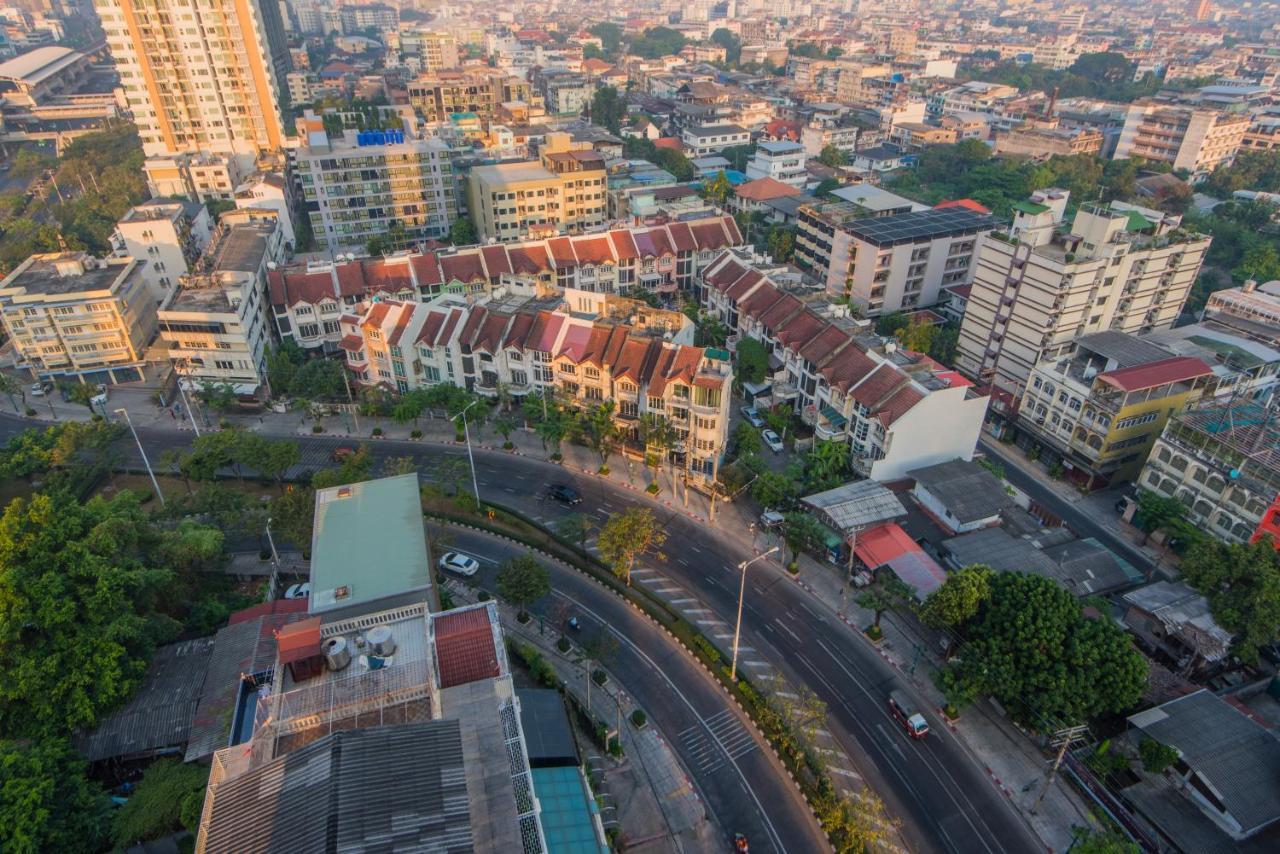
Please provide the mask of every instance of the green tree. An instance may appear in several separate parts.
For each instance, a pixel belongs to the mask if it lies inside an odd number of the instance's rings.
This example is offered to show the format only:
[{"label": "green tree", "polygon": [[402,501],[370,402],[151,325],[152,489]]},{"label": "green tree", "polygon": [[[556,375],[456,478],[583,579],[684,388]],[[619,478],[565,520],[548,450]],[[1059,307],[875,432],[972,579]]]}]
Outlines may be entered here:
[{"label": "green tree", "polygon": [[591,102],[591,118],[593,123],[604,127],[616,135],[620,132],[622,122],[626,116],[626,106],[625,99],[621,98],[616,88],[612,86],[604,86],[594,92]]},{"label": "green tree", "polygon": [[1137,499],[1137,508],[1134,515],[1135,522],[1147,533],[1143,541],[1149,540],[1151,535],[1159,530],[1170,531],[1186,517],[1187,509],[1180,499],[1171,496],[1166,497],[1149,490],[1140,490]]},{"label": "green tree", "polygon": [[812,450],[805,455],[804,464],[808,485],[814,489],[830,488],[840,482],[848,471],[849,461],[849,448],[844,442],[816,440]]},{"label": "green tree", "polygon": [[545,449],[549,444],[553,451],[553,456],[559,458],[561,444],[568,432],[570,419],[568,413],[556,403],[550,402],[548,404],[547,417],[538,422],[535,430]]},{"label": "green tree", "polygon": [[0,521],[0,659],[5,662],[5,679],[0,680],[0,731],[11,736],[64,732],[90,727],[127,697],[137,685],[155,644],[172,639],[175,627],[153,619],[158,595],[172,579],[171,572],[142,563],[148,527],[136,496],[126,491],[110,502],[97,497],[83,504],[64,491],[11,500]]},{"label": "green tree", "polygon": [[688,43],[685,37],[679,32],[666,27],[659,26],[646,30],[641,37],[632,40],[630,46],[630,53],[646,59],[654,59],[679,53],[682,48]]},{"label": "green tree", "polygon": [[774,225],[769,228],[766,238],[766,244],[769,254],[776,262],[783,263],[790,261],[794,254],[795,246],[795,231],[793,227],[781,225]]},{"label": "green tree", "polygon": [[1232,272],[1233,277],[1241,281],[1249,279],[1253,279],[1259,282],[1267,282],[1280,278],[1280,253],[1272,243],[1263,243],[1254,246],[1246,251],[1241,262]]},{"label": "green tree", "polygon": [[981,606],[990,598],[993,570],[988,566],[977,564],[965,567],[949,576],[944,584],[928,597],[923,606],[921,617],[926,624],[939,628],[959,626],[974,618]]},{"label": "green tree", "polygon": [[69,400],[74,403],[78,403],[87,407],[91,412],[94,411],[93,406],[93,398],[99,394],[95,386],[84,383],[73,383],[67,385],[65,388]]},{"label": "green tree", "polygon": [[1245,663],[1256,663],[1259,648],[1276,640],[1280,635],[1280,555],[1270,541],[1265,538],[1254,544],[1227,544],[1214,540],[1205,539],[1190,548],[1179,566],[1183,579],[1208,599],[1215,621],[1235,635],[1234,652]]},{"label": "green tree", "polygon": [[204,382],[196,393],[197,398],[206,405],[218,412],[224,412],[238,406],[238,398],[232,386],[225,383],[217,384]]},{"label": "green tree", "polygon": [[783,538],[792,555],[789,566],[794,570],[798,564],[799,557],[802,552],[816,550],[825,543],[825,534],[823,526],[813,517],[805,512],[796,511],[785,514],[781,529]]},{"label": "green tree", "polygon": [[768,352],[762,343],[755,338],[743,337],[736,346],[735,359],[736,379],[739,385],[760,383],[764,380],[768,367]]},{"label": "green tree", "polygon": [[817,159],[823,164],[832,168],[837,168],[845,165],[847,161],[845,153],[834,145],[829,144],[823,147]]},{"label": "green tree", "polygon": [[301,457],[298,443],[293,440],[276,440],[252,433],[246,433],[242,438],[241,453],[244,463],[261,476],[275,481],[279,488],[283,491],[285,477],[290,469],[300,463]]},{"label": "green tree", "polygon": [[594,528],[594,524],[591,517],[580,513],[571,513],[560,518],[553,524],[556,535],[583,548],[589,535]]},{"label": "green tree", "polygon": [[881,571],[880,578],[875,585],[868,588],[855,599],[859,605],[873,611],[874,619],[872,627],[877,634],[881,631],[880,625],[883,614],[910,600],[913,590],[890,571]]},{"label": "green tree", "polygon": [[418,470],[417,461],[411,456],[399,456],[395,457],[390,457],[384,460],[380,473],[380,477],[385,477],[398,476],[408,474],[416,474]]},{"label": "green tree", "polygon": [[270,504],[270,515],[274,531],[278,531],[282,540],[295,546],[305,553],[309,553],[313,534],[313,521],[315,509],[315,490],[309,486],[289,485],[282,494],[273,498]]},{"label": "green tree", "polygon": [[837,178],[825,178],[813,189],[813,195],[820,199],[829,197],[833,192],[841,187],[842,183]]},{"label": "green tree", "polygon": [[710,42],[725,48],[726,54],[725,63],[730,66],[734,66],[738,64],[741,54],[741,42],[738,36],[725,28],[718,28],[710,34]]},{"label": "green tree", "polygon": [[914,352],[926,354],[930,353],[938,336],[938,328],[933,324],[921,319],[915,319],[899,328],[895,333],[903,347]]},{"label": "green tree", "polygon": [[477,230],[471,220],[466,217],[458,216],[451,225],[448,237],[450,243],[455,246],[466,246],[473,245],[479,242]]},{"label": "green tree", "polygon": [[10,854],[41,854],[45,852],[99,851],[106,847],[111,803],[102,790],[87,780],[85,762],[61,739],[23,741],[0,739],[0,850]]},{"label": "green tree", "polygon": [[1113,86],[1133,81],[1134,64],[1120,52],[1093,52],[1081,54],[1069,69],[1071,73],[1096,83]]},{"label": "green tree", "polygon": [[615,448],[619,435],[619,431],[614,416],[616,405],[614,401],[610,400],[595,405],[583,413],[581,423],[584,439],[589,447],[600,456],[602,470],[607,468],[609,458]]},{"label": "green tree", "polygon": [[1177,749],[1150,738],[1144,738],[1139,746],[1139,754],[1144,770],[1150,773],[1159,774],[1179,759],[1180,755]]},{"label": "green tree", "polygon": [[316,489],[321,489],[361,482],[371,479],[373,459],[367,446],[361,445],[355,452],[346,456],[336,468],[328,468],[317,471],[312,478],[312,486]]},{"label": "green tree", "polygon": [[617,56],[621,42],[623,33],[622,29],[618,24],[610,22],[601,22],[594,25],[589,29],[590,33],[600,39],[606,56],[612,57]]},{"label": "green tree", "polygon": [[785,475],[776,472],[766,471],[757,476],[751,487],[751,495],[758,503],[767,508],[785,508],[791,505],[797,495],[797,486],[794,481]]},{"label": "green tree", "polygon": [[527,610],[528,606],[549,593],[551,588],[549,574],[545,566],[530,555],[521,555],[505,560],[499,569],[496,581],[499,593],[518,608],[518,618],[523,622],[528,618]]},{"label": "green tree", "polygon": [[703,198],[719,206],[723,207],[732,191],[733,187],[726,173],[722,169],[711,179],[704,181],[701,193]]},{"label": "green tree", "polygon": [[739,458],[759,454],[763,446],[760,431],[746,421],[742,421],[734,429],[731,439],[731,443],[734,450],[734,456]]},{"label": "green tree", "polygon": [[1069,849],[1073,854],[1140,854],[1142,849],[1130,839],[1115,831],[1076,827],[1072,829],[1074,840]]},{"label": "green tree", "polygon": [[633,507],[620,513],[612,514],[600,529],[597,545],[602,559],[609,565],[616,575],[630,585],[631,573],[637,561],[642,555],[658,551],[666,541],[667,535],[649,508]]},{"label": "green tree", "polygon": [[176,759],[160,759],[147,768],[127,803],[114,814],[112,835],[117,849],[123,850],[141,842],[158,839],[181,830],[194,832],[197,828],[210,771],[204,766],[186,764]]},{"label": "green tree", "polygon": [[514,420],[510,417],[505,415],[501,415],[494,420],[493,427],[496,432],[503,437],[504,443],[504,448],[510,446],[510,436],[517,426]]},{"label": "green tree", "polygon": [[[662,413],[646,412],[641,415],[638,430],[639,437],[646,450],[646,464],[652,457],[655,471],[655,483],[657,470],[662,466],[663,462],[670,463],[670,452],[678,439],[678,433],[675,427]],[[675,491],[675,479],[671,478],[673,496]]]},{"label": "green tree", "polygon": [[665,148],[657,149],[651,159],[659,167],[669,172],[680,182],[685,182],[693,180],[696,171],[688,157],[680,151]]},{"label": "green tree", "polygon": [[1121,712],[1137,702],[1146,686],[1147,665],[1126,634],[1109,620],[1085,617],[1081,602],[1049,577],[1004,571],[990,578],[990,594],[974,616],[956,629],[962,639],[958,655],[938,673],[938,683],[950,701],[959,706],[980,695],[992,695],[1014,719],[1027,726],[1041,730],[1047,722],[1082,723],[1099,716]]}]

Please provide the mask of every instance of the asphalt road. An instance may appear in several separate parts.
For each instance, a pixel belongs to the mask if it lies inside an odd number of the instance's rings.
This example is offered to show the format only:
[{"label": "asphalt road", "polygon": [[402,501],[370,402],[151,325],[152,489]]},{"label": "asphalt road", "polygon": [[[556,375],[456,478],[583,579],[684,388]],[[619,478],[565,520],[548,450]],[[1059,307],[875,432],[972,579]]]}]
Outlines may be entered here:
[{"label": "asphalt road", "polygon": [[[887,710],[887,694],[896,687],[915,692],[862,638],[817,608],[813,596],[785,578],[780,569],[762,562],[750,568],[741,642],[797,684],[807,684],[829,707],[832,740],[853,759],[869,786],[883,797],[888,811],[902,820],[902,833],[911,850],[961,852],[1028,852],[1044,848],[985,773],[930,709],[924,709],[933,731],[925,741],[908,740]],[[647,503],[661,518],[668,534],[667,557],[647,562],[650,569],[688,592],[708,614],[732,627],[737,607],[737,564],[753,555],[750,544],[597,478],[579,475],[540,461],[494,452],[475,452],[480,496],[549,522],[572,511],[542,497],[549,482],[574,482],[585,500],[575,509],[600,521],[634,503]],[[420,463],[421,476],[430,481],[435,459],[465,455],[465,449],[416,443],[370,442],[375,460],[412,454]],[[321,436],[300,438],[304,468],[327,467],[333,448],[351,441]],[[187,446],[190,436],[174,431],[138,430],[153,461],[164,449]],[[0,415],[0,434],[9,434],[30,425],[26,421]],[[807,851],[803,837],[793,839],[778,831],[784,845]],[[697,713],[687,714],[678,720],[696,723]],[[765,801],[769,816],[778,805]],[[133,465],[140,465],[132,450]]]},{"label": "asphalt road", "polygon": [[[546,632],[555,634],[552,600],[562,597],[583,627],[569,635],[580,645],[599,632],[612,632],[618,640],[618,650],[608,657],[604,664],[635,701],[649,712],[651,722],[683,759],[703,800],[726,834],[725,850],[730,849],[732,833],[745,832],[754,850],[803,853],[822,850],[825,843],[808,810],[788,779],[780,774],[717,684],[659,628],[625,604],[620,598],[574,571],[549,563],[554,593],[531,607],[532,612],[546,617]],[[470,582],[493,591],[499,562],[526,551],[516,544],[483,533],[454,529],[447,548],[478,558],[482,568]],[[611,704],[606,717],[615,714]]]}]

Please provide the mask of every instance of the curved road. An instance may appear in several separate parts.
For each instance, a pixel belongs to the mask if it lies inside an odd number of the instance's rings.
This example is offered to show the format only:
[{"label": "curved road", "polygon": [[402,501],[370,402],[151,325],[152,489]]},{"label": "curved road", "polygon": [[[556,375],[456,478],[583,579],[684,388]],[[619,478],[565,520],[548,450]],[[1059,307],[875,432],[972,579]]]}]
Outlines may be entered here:
[{"label": "curved road", "polygon": [[[601,631],[612,631],[620,645],[604,664],[648,713],[667,741],[681,756],[703,799],[727,834],[743,831],[751,841],[753,850],[807,854],[829,847],[809,809],[771,755],[766,752],[715,681],[663,631],[620,599],[582,574],[547,560],[555,596],[564,597],[583,624],[582,642]],[[508,557],[528,553],[522,546],[484,533],[454,528],[448,548],[479,558],[481,569],[472,582],[485,589],[494,589],[497,565]],[[529,608],[545,617],[552,595]]]},{"label": "curved road", "polygon": [[[915,691],[865,640],[838,620],[809,593],[787,579],[779,564],[760,562],[750,568],[741,642],[791,682],[809,686],[828,706],[830,738],[839,751],[853,758],[858,773],[884,800],[888,811],[902,820],[902,834],[911,850],[991,854],[1043,850],[1043,846],[988,778],[984,770],[927,707],[924,711],[933,724],[931,735],[923,741],[910,741],[887,711],[887,696],[893,688]],[[661,518],[668,534],[667,556],[646,562],[646,569],[689,598],[709,621],[732,627],[737,605],[738,563],[753,556],[752,544],[602,479],[581,475],[547,462],[502,453],[476,450],[476,470],[482,497],[550,522],[569,511],[541,497],[551,482],[573,482],[585,498],[577,509],[601,520],[633,503],[651,507]],[[433,460],[466,455],[465,449],[444,445],[381,441],[368,444],[376,460],[412,454],[419,462],[423,478],[432,479]],[[303,468],[323,467],[334,447],[353,441],[321,436],[297,438],[303,451]],[[190,436],[176,431],[138,429],[152,459],[165,449],[189,445]],[[32,425],[23,419],[0,415],[0,434],[9,434]],[[805,851],[804,838],[783,838],[784,845]],[[141,465],[131,441],[126,448],[135,467]],[[771,817],[777,803],[764,802]]]}]

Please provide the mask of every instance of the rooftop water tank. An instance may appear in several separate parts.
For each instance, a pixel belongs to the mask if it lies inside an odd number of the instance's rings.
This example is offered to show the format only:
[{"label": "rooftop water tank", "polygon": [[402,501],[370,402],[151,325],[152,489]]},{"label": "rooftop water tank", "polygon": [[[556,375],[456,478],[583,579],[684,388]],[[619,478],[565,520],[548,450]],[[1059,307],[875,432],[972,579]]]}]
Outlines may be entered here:
[{"label": "rooftop water tank", "polygon": [[379,626],[374,628],[367,633],[367,640],[372,655],[383,657],[389,657],[395,653],[396,646],[391,629],[387,626]]},{"label": "rooftop water tank", "polygon": [[322,643],[322,653],[329,669],[333,671],[339,671],[348,666],[351,660],[351,653],[345,637],[338,636],[327,639]]}]

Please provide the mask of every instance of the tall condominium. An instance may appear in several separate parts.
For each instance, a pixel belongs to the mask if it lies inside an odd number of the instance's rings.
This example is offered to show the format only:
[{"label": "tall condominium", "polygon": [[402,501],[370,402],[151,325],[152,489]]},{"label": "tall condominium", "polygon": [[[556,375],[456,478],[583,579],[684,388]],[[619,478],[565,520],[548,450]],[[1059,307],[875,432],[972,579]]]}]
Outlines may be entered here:
[{"label": "tall condominium", "polygon": [[1247,115],[1184,105],[1141,100],[1129,106],[1114,156],[1118,158],[1135,157],[1168,165],[1175,169],[1184,169],[1196,175],[1206,175],[1219,165],[1230,165],[1252,123]]},{"label": "tall condominium", "polygon": [[282,86],[289,63],[278,3],[259,0],[204,0],[199,4],[181,0],[94,0],[130,109],[137,123],[147,157],[160,157],[193,151],[250,156],[280,147],[282,136],[280,105]]},{"label": "tall condominium", "polygon": [[326,133],[320,120],[309,114],[304,121],[308,133],[306,145],[288,150],[304,209],[319,248],[363,247],[372,237],[389,235],[395,223],[402,228],[395,231],[406,246],[414,242],[446,235],[456,215],[455,189],[447,144],[436,138],[416,139],[399,130]]},{"label": "tall condominium", "polygon": [[1029,200],[1015,205],[1014,220],[1007,232],[993,233],[982,243],[975,267],[973,282],[960,333],[958,367],[968,375],[1019,394],[1037,362],[1067,353],[1073,340],[1084,334],[1112,330],[1135,334],[1173,327],[1195,280],[1210,242],[1207,236],[1182,230],[1180,217],[1117,202],[1108,206],[1082,205],[1068,230],[1062,227],[1069,194],[1063,189],[1038,190]]}]

